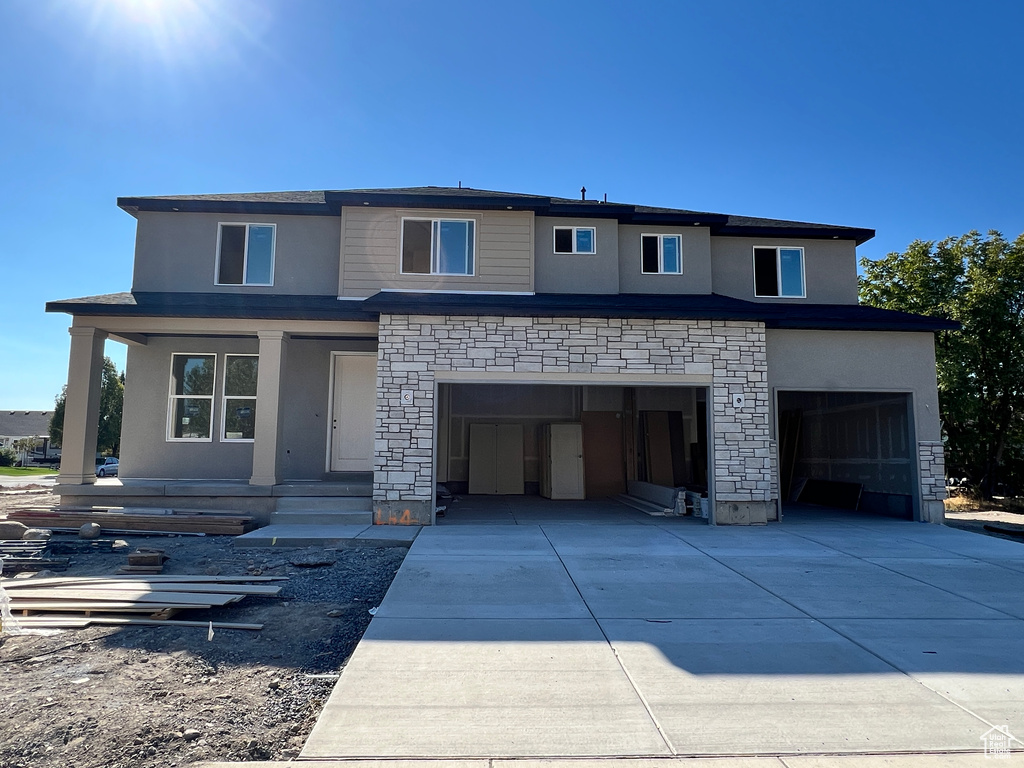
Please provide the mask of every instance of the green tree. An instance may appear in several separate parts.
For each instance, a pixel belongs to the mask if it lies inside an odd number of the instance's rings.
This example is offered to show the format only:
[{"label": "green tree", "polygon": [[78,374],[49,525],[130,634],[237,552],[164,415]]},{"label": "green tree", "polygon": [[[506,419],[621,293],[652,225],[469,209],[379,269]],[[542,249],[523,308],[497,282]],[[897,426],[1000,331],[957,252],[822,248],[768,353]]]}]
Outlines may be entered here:
[{"label": "green tree", "polygon": [[974,231],[965,235],[936,242],[913,241],[904,253],[891,253],[879,261],[861,260],[860,302],[882,308],[940,316],[961,322],[962,331],[941,331],[936,336],[936,354],[941,416],[947,444],[947,475],[967,478],[979,494],[989,499],[1003,484],[1020,488],[1024,479],[1024,234],[1010,242],[993,230],[985,237]]},{"label": "green tree", "polygon": [[[101,388],[97,446],[97,452],[117,455],[120,451],[120,438],[122,417],[124,386],[124,374],[118,372],[114,363],[109,357],[105,357],[101,377]],[[49,432],[51,444],[56,447],[61,447],[67,390],[66,385],[55,399],[55,408],[49,424]]]}]

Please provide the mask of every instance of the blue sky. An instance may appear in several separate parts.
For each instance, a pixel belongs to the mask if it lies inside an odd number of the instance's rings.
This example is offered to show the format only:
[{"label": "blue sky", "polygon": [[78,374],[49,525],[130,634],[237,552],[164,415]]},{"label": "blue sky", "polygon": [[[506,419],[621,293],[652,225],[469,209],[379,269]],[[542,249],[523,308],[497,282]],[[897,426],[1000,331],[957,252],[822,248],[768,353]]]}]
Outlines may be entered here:
[{"label": "blue sky", "polygon": [[[870,227],[879,233],[859,251],[874,259],[911,242],[994,228],[1014,237],[1024,231],[1024,55],[1019,40],[1024,14],[1020,3],[767,2],[354,2],[331,0],[8,0],[0,4],[0,256],[5,284],[0,309],[0,408],[49,409],[66,378],[69,316],[44,314],[45,301],[126,290],[131,286],[134,220],[115,206],[117,196],[421,185],[453,185],[574,197],[582,184],[595,199],[607,192],[609,200]],[[108,351],[123,368],[124,347],[108,342]]]}]

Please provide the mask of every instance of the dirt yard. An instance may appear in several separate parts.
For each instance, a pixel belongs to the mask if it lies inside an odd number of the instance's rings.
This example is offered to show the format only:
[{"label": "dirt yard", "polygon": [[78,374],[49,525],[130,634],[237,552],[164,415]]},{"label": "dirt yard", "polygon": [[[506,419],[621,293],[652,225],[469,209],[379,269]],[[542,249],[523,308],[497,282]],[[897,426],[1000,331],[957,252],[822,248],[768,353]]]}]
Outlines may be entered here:
[{"label": "dirt yard", "polygon": [[[336,550],[234,549],[230,537],[120,537],[132,546],[160,547],[170,555],[164,573],[289,576],[278,598],[247,596],[242,602],[224,608],[180,613],[176,618],[264,624],[262,631],[217,630],[209,642],[206,629],[170,627],[98,627],[65,631],[54,637],[0,636],[0,768],[118,768],[124,766],[172,766],[210,760],[232,761],[286,759],[298,754],[339,674],[372,617],[369,611],[380,603],[408,549],[395,547]],[[123,551],[71,555],[71,566],[59,575],[110,574],[127,561]],[[10,507],[48,503],[48,493],[13,501],[13,495],[0,494],[0,518]],[[334,563],[310,568],[290,564],[297,555],[311,555]]]}]

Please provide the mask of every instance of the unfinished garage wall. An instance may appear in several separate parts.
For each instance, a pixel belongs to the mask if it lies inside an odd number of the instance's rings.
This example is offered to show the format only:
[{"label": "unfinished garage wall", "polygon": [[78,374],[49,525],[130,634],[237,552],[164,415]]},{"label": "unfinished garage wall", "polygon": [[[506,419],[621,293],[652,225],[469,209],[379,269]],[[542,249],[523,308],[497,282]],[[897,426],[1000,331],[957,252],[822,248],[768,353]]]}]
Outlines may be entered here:
[{"label": "unfinished garage wall", "polygon": [[[531,374],[574,374],[583,379],[596,374],[651,376],[659,374],[707,377],[712,386],[713,430],[712,444],[716,519],[723,523],[762,522],[775,515],[768,418],[769,406],[764,325],[756,322],[631,320],[595,318],[472,317],[381,315],[379,329],[378,386],[374,497],[376,520],[430,521],[434,496],[432,458],[435,423],[435,373],[441,371],[492,372],[529,382]],[[412,397],[403,405],[403,391]]]}]

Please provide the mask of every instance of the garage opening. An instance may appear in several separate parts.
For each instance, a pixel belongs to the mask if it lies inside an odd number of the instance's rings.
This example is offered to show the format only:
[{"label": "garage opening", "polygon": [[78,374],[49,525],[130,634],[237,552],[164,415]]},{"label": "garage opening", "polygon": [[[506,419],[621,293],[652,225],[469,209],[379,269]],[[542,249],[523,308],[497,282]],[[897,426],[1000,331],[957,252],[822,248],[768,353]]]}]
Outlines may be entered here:
[{"label": "garage opening", "polygon": [[914,519],[915,473],[911,438],[910,395],[900,393],[779,391],[778,396],[778,443],[781,498],[786,502],[796,502],[871,513],[906,519]]},{"label": "garage opening", "polygon": [[649,498],[656,507],[674,508],[677,514],[706,514],[708,467],[707,389],[703,387],[670,387],[534,384],[438,384],[437,482],[452,494],[476,496],[496,495],[571,500],[601,500],[633,495]]}]

